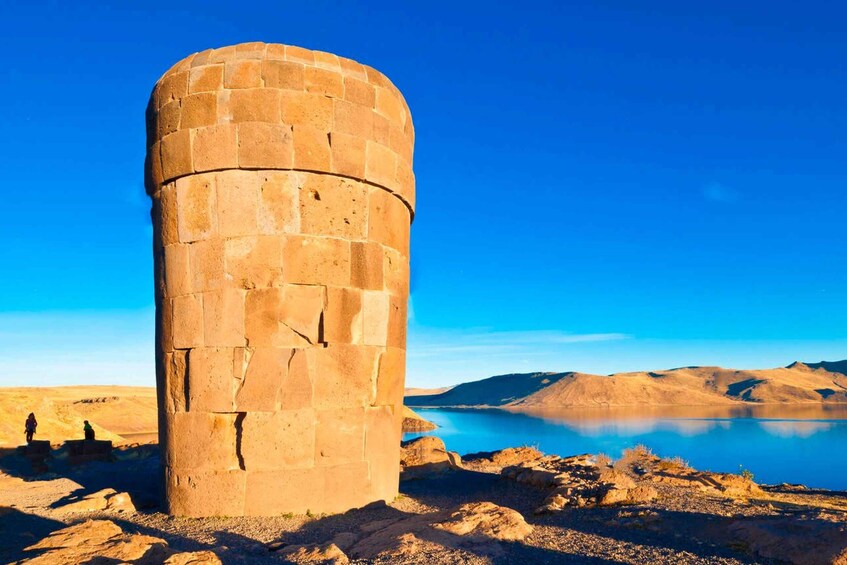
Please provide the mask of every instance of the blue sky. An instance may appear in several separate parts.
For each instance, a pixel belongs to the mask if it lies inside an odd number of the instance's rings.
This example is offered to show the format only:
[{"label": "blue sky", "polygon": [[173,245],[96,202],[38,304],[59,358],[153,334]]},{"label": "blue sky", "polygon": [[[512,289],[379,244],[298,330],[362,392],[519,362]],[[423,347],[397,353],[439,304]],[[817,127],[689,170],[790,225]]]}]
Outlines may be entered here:
[{"label": "blue sky", "polygon": [[0,282],[0,385],[98,383],[153,384],[153,296],[149,205],[143,190],[144,110],[151,86],[170,65],[193,51],[251,40],[289,43],[349,56],[384,71],[406,95],[416,126],[417,215],[412,232],[412,285],[408,385],[435,386],[514,371],[577,369],[604,373],[697,364],[749,367],[778,366],[794,360],[847,359],[847,252],[844,217],[847,201],[847,120],[844,22],[847,9],[835,2],[712,2],[698,6],[677,2],[502,2],[169,2],[168,5],[90,2],[3,2],[0,144],[4,203],[0,227],[3,249]]}]

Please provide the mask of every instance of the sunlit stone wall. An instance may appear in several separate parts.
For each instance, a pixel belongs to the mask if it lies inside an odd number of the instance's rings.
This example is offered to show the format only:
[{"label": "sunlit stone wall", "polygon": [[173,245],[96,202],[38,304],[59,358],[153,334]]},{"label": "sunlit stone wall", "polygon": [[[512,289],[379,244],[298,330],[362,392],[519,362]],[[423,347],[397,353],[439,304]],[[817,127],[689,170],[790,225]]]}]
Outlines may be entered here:
[{"label": "sunlit stone wall", "polygon": [[408,107],[394,84],[374,69],[331,54],[278,44],[251,43],[200,52],[177,63],[157,82],[149,103],[146,184],[153,206],[157,325],[157,375],[166,507],[172,514],[193,516],[336,512],[397,496],[409,277],[409,234],[415,187],[412,165],[414,132]]}]

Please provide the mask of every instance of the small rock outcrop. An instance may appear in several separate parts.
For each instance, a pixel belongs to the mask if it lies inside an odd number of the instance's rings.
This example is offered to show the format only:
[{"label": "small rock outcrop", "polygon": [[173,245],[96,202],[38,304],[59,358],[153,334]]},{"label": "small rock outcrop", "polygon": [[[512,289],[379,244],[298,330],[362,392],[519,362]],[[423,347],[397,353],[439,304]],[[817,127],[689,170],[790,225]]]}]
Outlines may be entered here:
[{"label": "small rock outcrop", "polygon": [[120,493],[111,488],[107,488],[85,496],[79,499],[63,505],[57,509],[61,512],[71,513],[80,512],[104,511],[127,512],[135,512],[136,509],[129,494],[125,492]]},{"label": "small rock outcrop", "polygon": [[400,520],[384,522],[364,527],[365,535],[347,553],[355,559],[373,560],[378,558],[398,560],[424,551],[437,553],[449,549],[470,549],[477,554],[497,555],[502,552],[499,541],[520,541],[530,535],[533,529],[517,511],[488,502],[466,504],[444,511],[414,516]]},{"label": "small rock outcrop", "polygon": [[527,484],[543,489],[552,489],[542,505],[535,512],[540,513],[556,512],[566,507],[606,506],[640,504],[657,499],[658,492],[649,485],[639,484],[629,475],[619,470],[597,463],[596,459],[588,454],[565,458],[554,456],[547,456],[503,468],[500,475],[520,483]]},{"label": "small rock outcrop", "polygon": [[401,443],[401,480],[419,479],[433,476],[462,467],[461,457],[456,453],[447,451],[443,441],[439,438],[434,436],[425,436]]},{"label": "small rock outcrop", "polygon": [[437,429],[437,426],[433,423],[423,418],[405,405],[403,408],[403,432],[422,432],[431,431]]},{"label": "small rock outcrop", "polygon": [[150,536],[126,533],[116,524],[108,520],[89,520],[53,532],[42,540],[26,548],[26,552],[42,552],[32,557],[21,560],[19,564],[36,565],[76,565],[82,563],[164,563],[168,565],[221,565],[221,562],[212,551],[181,553],[171,550],[163,539]]},{"label": "small rock outcrop", "polygon": [[349,559],[341,549],[333,543],[328,543],[321,545],[294,545],[283,548],[280,552],[288,561],[299,564],[345,565],[349,563]]}]

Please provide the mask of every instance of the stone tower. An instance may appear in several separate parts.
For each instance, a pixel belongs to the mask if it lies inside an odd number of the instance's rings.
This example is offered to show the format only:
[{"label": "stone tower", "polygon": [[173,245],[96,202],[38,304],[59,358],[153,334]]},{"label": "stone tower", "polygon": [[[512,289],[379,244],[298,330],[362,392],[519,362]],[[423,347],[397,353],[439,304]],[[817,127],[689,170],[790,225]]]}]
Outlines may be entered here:
[{"label": "stone tower", "polygon": [[408,107],[396,86],[374,69],[328,53],[277,44],[251,43],[200,52],[177,63],[155,85],[148,108],[146,186],[153,203],[157,328],[157,377],[166,507],[171,514],[194,516],[338,512],[379,500],[391,500],[397,495],[405,363],[410,224],[414,208],[413,127]]}]

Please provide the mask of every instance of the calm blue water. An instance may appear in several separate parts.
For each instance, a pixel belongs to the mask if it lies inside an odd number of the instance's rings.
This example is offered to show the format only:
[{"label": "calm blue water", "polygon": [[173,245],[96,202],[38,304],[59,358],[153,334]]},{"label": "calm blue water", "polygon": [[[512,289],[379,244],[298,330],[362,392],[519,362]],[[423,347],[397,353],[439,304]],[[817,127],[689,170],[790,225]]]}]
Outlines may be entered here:
[{"label": "calm blue water", "polygon": [[737,473],[740,467],[753,471],[756,482],[767,484],[788,482],[835,490],[847,490],[847,406],[825,411],[805,409],[799,412],[778,408],[767,409],[763,416],[751,410],[729,412],[717,409],[684,409],[670,415],[655,412],[647,414],[629,411],[560,411],[553,415],[532,416],[495,410],[416,409],[420,415],[440,426],[436,431],[423,434],[406,434],[406,439],[423,435],[436,435],[444,440],[448,449],[462,454],[530,444],[549,454],[566,455],[603,452],[616,459],[624,449],[639,444],[647,445],[658,455],[665,457],[680,456],[697,469]]}]

